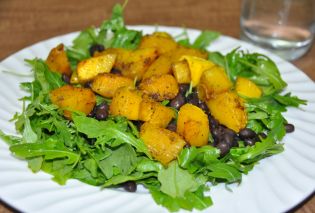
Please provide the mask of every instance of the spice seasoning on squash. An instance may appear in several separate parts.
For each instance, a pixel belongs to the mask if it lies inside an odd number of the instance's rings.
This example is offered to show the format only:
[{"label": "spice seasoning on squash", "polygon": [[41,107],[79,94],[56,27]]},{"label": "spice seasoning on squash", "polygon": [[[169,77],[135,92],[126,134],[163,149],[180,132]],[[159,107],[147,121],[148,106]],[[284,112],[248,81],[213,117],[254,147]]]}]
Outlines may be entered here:
[{"label": "spice seasoning on squash", "polygon": [[178,134],[174,132],[157,126],[149,123],[145,123],[141,126],[140,137],[144,142],[148,148],[149,151],[153,158],[159,161],[164,165],[166,165],[177,157],[180,152],[183,148],[186,143]]},{"label": "spice seasoning on squash", "polygon": [[180,109],[178,113],[177,126],[177,133],[183,137],[191,146],[202,146],[208,144],[208,140],[210,132],[209,126],[209,122],[208,117],[204,111],[198,107],[194,105],[190,104],[184,104]]},{"label": "spice seasoning on squash", "polygon": [[124,116],[130,120],[139,120],[139,115],[140,105],[142,101],[142,93],[138,90],[137,90],[133,87],[120,87],[122,88],[117,89],[112,99],[110,106],[110,114],[113,115],[117,115]]},{"label": "spice seasoning on squash", "polygon": [[64,49],[64,45],[63,44],[59,44],[59,45],[51,50],[46,60],[46,62],[49,68],[53,71],[70,76],[72,72],[68,58],[66,53]]},{"label": "spice seasoning on squash", "polygon": [[134,82],[129,78],[115,74],[107,73],[103,73],[105,74],[100,74],[96,76],[92,82],[91,87],[92,90],[98,94],[104,97],[108,98],[112,98],[115,94],[116,90],[122,87],[129,86],[129,87],[133,86]]},{"label": "spice seasoning on squash", "polygon": [[70,85],[65,85],[50,92],[50,98],[53,104],[54,104],[61,108],[64,108],[64,116],[69,119],[71,119],[71,112],[70,110],[74,111],[78,111],[82,112],[86,115],[88,115],[93,109],[96,103],[96,97],[92,90],[88,88],[82,88],[74,87]]},{"label": "spice seasoning on squash", "polygon": [[247,121],[247,113],[246,113],[243,101],[235,92],[230,91],[218,94],[214,97],[215,98],[210,99],[206,102],[212,116],[219,121],[219,123],[224,125],[229,128],[237,132],[246,127]]},{"label": "spice seasoning on squash", "polygon": [[139,89],[145,94],[149,97],[157,101],[169,100],[174,98],[178,93],[179,90],[178,85],[175,79],[172,75],[168,74],[163,74],[165,75],[155,75],[145,79],[140,82]]}]

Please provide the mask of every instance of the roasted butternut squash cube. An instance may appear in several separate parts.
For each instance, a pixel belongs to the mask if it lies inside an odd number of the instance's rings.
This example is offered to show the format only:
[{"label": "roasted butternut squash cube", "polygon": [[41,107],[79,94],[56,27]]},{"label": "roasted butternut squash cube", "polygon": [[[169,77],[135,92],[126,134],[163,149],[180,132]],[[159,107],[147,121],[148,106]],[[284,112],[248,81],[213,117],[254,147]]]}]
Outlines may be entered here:
[{"label": "roasted butternut squash cube", "polygon": [[194,56],[203,58],[207,58],[207,54],[206,52],[191,48],[181,47],[183,46],[176,46],[178,47],[174,49],[159,56],[159,58],[153,62],[151,66],[148,68],[143,77],[145,79],[150,77],[154,75],[170,74],[172,71],[172,64],[178,62],[180,58],[184,55]]},{"label": "roasted butternut squash cube", "polygon": [[130,79],[126,77],[117,75],[115,74],[107,73],[103,73],[105,74],[100,74],[94,78],[94,79],[91,85],[91,89],[98,94],[104,97],[111,98],[113,97],[117,89],[127,86],[133,86],[134,82]]},{"label": "roasted butternut squash cube", "polygon": [[118,89],[117,89],[112,99],[110,106],[110,114],[113,115],[117,115],[124,116],[130,120],[139,120],[139,115],[140,105],[142,101],[142,96],[141,92],[132,87],[122,87]]},{"label": "roasted butternut squash cube", "polygon": [[207,59],[208,57],[208,53],[205,51],[197,49],[191,48],[180,46],[177,47],[177,48],[172,51],[172,61],[175,62],[179,61],[181,57],[185,55],[198,57],[200,58]]},{"label": "roasted butternut squash cube", "polygon": [[185,142],[178,134],[169,130],[165,129],[149,123],[145,123],[141,126],[140,137],[144,142],[148,148],[148,149],[150,153],[153,157],[155,159],[162,163],[164,165],[166,165],[177,157],[180,152],[183,148],[186,143]]},{"label": "roasted butternut squash cube", "polygon": [[72,72],[71,69],[69,61],[66,53],[64,49],[64,45],[63,44],[59,44],[59,45],[51,50],[46,60],[46,62],[49,68],[53,71],[70,76]]},{"label": "roasted butternut squash cube", "polygon": [[74,87],[70,85],[65,85],[50,92],[50,98],[53,104],[54,104],[63,109],[65,109],[64,112],[64,116],[69,119],[71,119],[71,111],[78,111],[82,112],[87,115],[88,114],[92,111],[96,103],[96,97],[92,90],[87,88],[82,88]]},{"label": "roasted butternut squash cube", "polygon": [[139,118],[139,120],[141,120],[158,126],[163,128],[167,127],[167,126],[172,119],[175,118],[175,113],[172,109],[152,100],[145,98],[144,98],[140,105]]},{"label": "roasted butternut squash cube", "polygon": [[123,75],[129,78],[134,79],[141,80],[144,74],[150,66],[156,59],[158,57],[158,53],[156,49],[154,48],[147,48],[132,50],[125,49],[119,48],[111,48],[106,50],[101,53],[102,54],[109,53],[113,53],[117,54],[117,58],[114,67],[122,72],[122,76]]},{"label": "roasted butternut squash cube", "polygon": [[238,77],[236,81],[235,89],[238,94],[244,96],[251,98],[260,98],[262,94],[262,90],[252,81],[246,78],[240,77]]},{"label": "roasted butternut squash cube", "polygon": [[225,92],[232,88],[232,83],[229,79],[223,68],[219,67],[220,66],[216,66],[212,68],[203,72],[202,76],[201,76],[199,84],[197,88],[199,97],[202,100],[208,100],[212,97],[219,93]]},{"label": "roasted butternut squash cube", "polygon": [[140,90],[142,90],[144,94],[153,99],[157,101],[160,101],[172,99],[176,96],[179,90],[177,82],[173,76],[168,74],[164,74],[166,75],[155,75],[145,79],[141,82],[139,86]]},{"label": "roasted butternut squash cube", "polygon": [[187,62],[190,72],[190,76],[192,84],[193,87],[197,86],[199,83],[201,76],[205,70],[207,70],[212,68],[216,65],[214,63],[208,60],[198,57],[186,55],[185,55],[181,57],[180,60],[184,60]]},{"label": "roasted butternut squash cube", "polygon": [[148,35],[143,36],[141,40],[138,48],[140,49],[143,48],[153,48],[157,49],[159,55],[163,54],[172,50],[176,48],[177,47],[177,43],[174,40],[169,34],[165,33],[157,32],[159,33],[155,33]]},{"label": "roasted butternut squash cube", "polygon": [[190,70],[188,66],[187,61],[183,60],[184,61],[180,61],[173,63],[172,68],[173,74],[175,78],[179,84],[188,83],[192,82],[191,81]]},{"label": "roasted butternut squash cube", "polygon": [[216,95],[216,96],[211,99],[209,99],[206,103],[212,116],[217,119],[220,123],[233,130],[236,132],[239,132],[241,128],[242,129],[246,127],[247,121],[247,115],[245,111],[243,100],[234,92],[230,91],[228,91]]},{"label": "roasted butternut squash cube", "polygon": [[144,72],[143,79],[144,79],[148,78],[154,75],[170,74],[171,72],[171,66],[172,62],[171,59],[170,54],[162,54],[164,55],[160,55],[149,67],[145,73]]},{"label": "roasted butternut squash cube", "polygon": [[180,109],[178,113],[177,126],[177,133],[184,138],[186,142],[187,142],[192,146],[198,146],[196,147],[207,145],[210,132],[208,116],[198,107],[191,104],[184,104]]},{"label": "roasted butternut squash cube", "polygon": [[108,53],[110,54],[105,54],[90,58],[82,61],[78,64],[77,68],[77,72],[78,78],[80,83],[85,83],[94,79],[98,74],[105,73],[109,73],[113,67],[116,59],[116,54],[112,54]]}]

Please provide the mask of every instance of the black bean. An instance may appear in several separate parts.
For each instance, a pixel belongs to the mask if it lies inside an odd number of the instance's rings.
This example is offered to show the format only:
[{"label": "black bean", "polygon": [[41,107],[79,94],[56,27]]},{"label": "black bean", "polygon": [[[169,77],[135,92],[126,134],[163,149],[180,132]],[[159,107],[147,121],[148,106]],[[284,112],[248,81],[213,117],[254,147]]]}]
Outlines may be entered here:
[{"label": "black bean", "polygon": [[229,151],[231,147],[229,144],[223,141],[222,141],[218,143],[216,147],[220,150],[220,156],[222,157],[226,155]]},{"label": "black bean", "polygon": [[137,189],[137,185],[135,181],[128,181],[124,183],[123,182],[123,187],[126,191],[131,192],[135,192]]},{"label": "black bean", "polygon": [[186,148],[190,148],[192,146],[188,143],[186,143],[184,147]]},{"label": "black bean", "polygon": [[96,108],[95,106],[92,111],[86,116],[90,117],[94,117],[95,116]]},{"label": "black bean", "polygon": [[96,107],[95,114],[95,118],[98,120],[105,120],[108,116],[109,115],[108,111],[109,107],[108,106],[105,102],[101,104]]},{"label": "black bean", "polygon": [[119,69],[113,68],[112,67],[111,72],[112,74],[121,75],[122,75],[122,73]]},{"label": "black bean", "polygon": [[219,139],[223,133],[223,131],[221,126],[217,126],[219,127],[213,128],[212,127],[211,132],[214,139]]},{"label": "black bean", "polygon": [[286,124],[285,125],[285,129],[287,133],[291,133],[294,132],[295,128],[293,124],[288,124],[290,123]]},{"label": "black bean", "polygon": [[224,133],[229,135],[233,137],[233,138],[237,135],[233,130],[228,128],[224,128]]},{"label": "black bean", "polygon": [[168,124],[169,125],[165,128],[171,131],[176,132],[177,127],[176,124],[177,123],[172,123]]},{"label": "black bean", "polygon": [[199,108],[201,108],[205,113],[209,113],[209,110],[206,104],[207,103],[205,103],[201,101],[200,100],[198,104]]},{"label": "black bean", "polygon": [[257,134],[256,135],[254,138],[251,138],[256,142],[262,141],[261,140]]},{"label": "black bean", "polygon": [[238,141],[241,139],[236,135],[234,138],[234,140],[232,146],[233,147],[238,147],[239,145]]},{"label": "black bean", "polygon": [[85,83],[84,87],[87,88],[91,88],[92,86],[92,81],[88,81],[90,82]]},{"label": "black bean", "polygon": [[222,141],[226,143],[230,146],[233,146],[234,141],[234,137],[232,135],[225,133],[222,135]]},{"label": "black bean", "polygon": [[99,44],[94,44],[89,48],[89,52],[91,56],[93,56],[95,52],[101,52],[105,50],[105,47],[103,45]]},{"label": "black bean", "polygon": [[89,145],[94,145],[96,141],[96,139],[94,138],[87,138],[87,140],[86,140]]},{"label": "black bean", "polygon": [[240,130],[239,135],[240,138],[244,140],[248,138],[254,138],[256,135],[256,133],[252,130],[248,128],[243,128],[245,129]]},{"label": "black bean", "polygon": [[170,105],[172,107],[176,109],[178,109],[183,105],[185,104],[185,99],[183,95],[179,93],[178,93],[176,97],[175,98],[171,100]]},{"label": "black bean", "polygon": [[199,105],[199,99],[197,93],[193,93],[195,92],[191,93],[186,97],[186,102],[194,105],[197,106]]},{"label": "black bean", "polygon": [[136,120],[138,121],[133,121],[133,123],[137,128],[138,131],[140,131],[141,126],[143,123],[143,121],[142,121]]},{"label": "black bean", "polygon": [[210,115],[208,117],[211,130],[212,129],[216,128],[219,124],[219,122],[214,118]]},{"label": "black bean", "polygon": [[185,95],[186,91],[188,90],[190,85],[188,84],[179,84],[179,93],[182,93],[180,94]]},{"label": "black bean", "polygon": [[62,74],[62,79],[65,83],[69,84],[70,82],[70,76],[66,75],[67,74]]},{"label": "black bean", "polygon": [[259,132],[259,136],[264,139],[268,137],[267,136],[265,133],[261,132],[260,134]]},{"label": "black bean", "polygon": [[97,106],[98,109],[104,110],[108,110],[108,106],[106,102],[104,102]]},{"label": "black bean", "polygon": [[256,142],[256,140],[252,138],[248,138],[244,139],[244,142],[246,146],[253,146]]}]

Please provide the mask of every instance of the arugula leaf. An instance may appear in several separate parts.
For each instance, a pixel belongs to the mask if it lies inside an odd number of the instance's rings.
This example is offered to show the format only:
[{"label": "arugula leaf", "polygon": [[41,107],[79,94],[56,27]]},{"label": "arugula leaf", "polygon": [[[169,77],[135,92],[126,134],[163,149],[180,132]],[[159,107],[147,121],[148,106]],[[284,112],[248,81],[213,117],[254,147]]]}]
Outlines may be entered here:
[{"label": "arugula leaf", "polygon": [[[273,155],[283,152],[284,149],[282,144],[276,144],[266,140],[261,141],[263,142],[256,142],[256,144],[255,145],[251,147],[231,149],[230,151],[231,155],[236,158],[235,159],[236,161],[248,164],[257,162],[262,159],[270,156]],[[239,154],[242,153],[241,155]]]},{"label": "arugula leaf", "polygon": [[90,27],[83,31],[81,31],[79,35],[74,39],[72,43],[73,45],[70,47],[66,49],[66,52],[70,62],[72,70],[73,69],[75,69],[78,62],[87,58],[91,57],[89,51],[89,47],[90,49],[91,45],[96,43],[97,37],[96,33],[96,29],[92,27]]},{"label": "arugula leaf", "polygon": [[156,177],[156,173],[144,173],[136,172],[126,176],[128,175],[118,175],[114,176],[108,180],[107,180],[105,184],[102,185],[102,187],[106,187],[113,186],[123,183],[124,183],[128,181],[136,181],[149,178],[152,177]]},{"label": "arugula leaf", "polygon": [[202,31],[192,44],[190,42],[188,34],[186,29],[184,28],[182,33],[174,37],[178,44],[183,46],[185,47],[194,48],[202,50],[206,50],[207,47],[215,40],[220,36],[220,34],[219,32],[211,31]]},{"label": "arugula leaf", "polygon": [[24,158],[24,159],[36,157],[40,156],[44,156],[45,161],[46,160],[50,160],[54,159],[65,158],[67,164],[75,164],[78,162],[80,155],[68,149],[61,143],[52,138],[49,138],[48,140],[43,143],[29,143],[17,144],[10,146],[10,151],[16,155],[18,157]]},{"label": "arugula leaf", "polygon": [[116,4],[113,8],[112,15],[111,19],[103,22],[100,28],[100,32],[105,35],[108,36],[111,32],[113,35],[111,38],[106,41],[106,47],[121,48],[131,49],[135,49],[138,45],[141,39],[142,35],[143,34],[139,31],[126,29],[123,18],[123,8],[120,4]]},{"label": "arugula leaf", "polygon": [[83,164],[85,168],[89,171],[92,177],[94,178],[98,176],[98,165],[96,161],[97,160],[95,160],[91,158],[90,159],[86,159]]},{"label": "arugula leaf", "polygon": [[76,127],[79,132],[81,132],[85,134],[90,138],[100,138],[104,141],[108,142],[114,139],[117,140],[122,143],[127,143],[135,147],[137,151],[146,154],[149,158],[150,156],[146,146],[141,139],[136,138],[133,134],[127,132],[123,129],[118,124],[113,121],[109,120],[105,121],[98,121],[92,118],[89,118],[84,116],[74,115],[73,113],[73,120]]},{"label": "arugula leaf", "polygon": [[150,193],[154,200],[158,205],[161,205],[167,208],[169,211],[174,212],[178,211],[182,206],[180,204],[177,200],[177,199],[170,196],[160,191],[159,188],[150,186],[149,189]]},{"label": "arugula leaf", "polygon": [[202,31],[201,33],[196,39],[192,45],[193,48],[201,49],[205,50],[211,43],[212,42],[217,39],[220,35],[220,33],[219,32],[211,31]]},{"label": "arugula leaf", "polygon": [[26,117],[25,120],[23,134],[23,141],[24,139],[26,143],[32,143],[36,142],[38,138],[36,133],[33,130],[31,126],[29,118]]},{"label": "arugula leaf", "polygon": [[230,151],[232,158],[238,162],[251,163],[253,163],[259,161],[259,160],[269,156],[277,154],[282,152],[284,149],[282,144],[278,144],[277,141],[279,141],[285,136],[284,119],[283,117],[279,112],[274,115],[273,115],[271,120],[269,123],[269,128],[271,129],[266,139],[262,139],[262,141],[260,142],[256,142],[254,146],[249,147],[233,148]]},{"label": "arugula leaf", "polygon": [[225,65],[226,67],[226,62],[225,57],[222,53],[218,52],[209,52],[208,55],[208,60],[209,60],[221,67],[226,68]]},{"label": "arugula leaf", "polygon": [[230,183],[241,180],[241,173],[235,168],[225,163],[220,162],[218,158],[220,157],[220,151],[216,148],[212,146],[204,146],[199,148],[193,147],[183,149],[178,158],[179,165],[191,172],[197,173],[199,172],[203,172],[207,169],[207,174],[211,179],[216,178],[223,179]]},{"label": "arugula leaf", "polygon": [[112,151],[112,154],[108,157],[101,161],[99,163],[103,169],[101,170],[103,171],[105,176],[109,179],[110,178],[114,175],[114,169],[116,168],[118,169],[117,173],[124,175],[128,175],[129,174],[135,169],[137,161],[138,161],[136,153],[132,147],[128,144],[124,144]]},{"label": "arugula leaf", "polygon": [[85,183],[96,186],[100,186],[101,185],[106,181],[104,176],[103,176],[101,172],[98,171],[98,167],[89,159],[85,160],[87,161],[91,161],[89,163],[85,163],[85,161],[80,161],[76,167],[72,172],[71,178],[77,179]]},{"label": "arugula leaf", "polygon": [[45,94],[46,94],[51,90],[58,88],[66,84],[61,80],[61,74],[51,71],[46,63],[41,59],[34,59],[32,60],[24,60],[30,65],[31,65],[33,72],[34,70],[35,78],[35,84],[39,83],[41,87],[41,91]]},{"label": "arugula leaf", "polygon": [[110,19],[103,22],[101,26],[101,30],[110,30],[114,32],[125,28],[123,16],[123,9],[124,9],[122,5],[118,4],[115,4],[112,10],[112,15]]},{"label": "arugula leaf", "polygon": [[117,31],[111,40],[111,42],[107,45],[113,48],[118,48],[135,49],[139,44],[142,36],[142,32],[134,30],[131,30],[124,29]]},{"label": "arugula leaf", "polygon": [[184,197],[178,197],[174,198],[162,192],[157,188],[159,187],[150,186],[149,189],[152,196],[156,203],[165,207],[170,211],[173,212],[177,211],[181,208],[185,209],[190,211],[195,208],[195,209],[202,210],[212,205],[212,201],[210,197],[204,195],[205,188],[201,185],[195,192],[191,192],[187,191]]},{"label": "arugula leaf", "polygon": [[0,132],[0,138],[8,144],[8,145],[12,145],[21,143],[23,139],[21,137],[13,136],[5,134],[1,129]]},{"label": "arugula leaf", "polygon": [[186,191],[192,191],[190,192],[196,191],[199,186],[199,183],[195,180],[194,176],[187,171],[180,168],[176,161],[172,161],[168,166],[168,168],[164,169],[161,170],[158,175],[158,179],[161,183],[161,191],[166,194],[171,196],[172,197],[184,197]]},{"label": "arugula leaf", "polygon": [[[293,96],[289,93],[283,96],[277,93],[266,96],[264,96],[258,99],[245,98],[246,100],[245,106],[248,113],[248,117],[249,121],[247,127],[252,129],[257,132],[267,131],[272,130],[278,126],[278,132],[275,132],[281,135],[275,138],[274,137],[274,141],[282,139],[283,135],[285,134],[284,127],[285,120],[281,114],[281,112],[286,112],[286,107],[291,106],[297,107],[301,104],[306,104],[306,101],[300,99],[295,96]],[[270,134],[275,134],[273,130]]]},{"label": "arugula leaf", "polygon": [[276,94],[273,96],[279,103],[284,105],[286,106],[299,107],[299,105],[304,104],[302,105],[306,105],[307,101],[305,100],[300,99],[296,96],[292,96],[291,93],[288,93],[282,96],[278,94]]},{"label": "arugula leaf", "polygon": [[149,172],[157,172],[157,173],[163,168],[162,164],[156,161],[153,161],[147,158],[144,158],[142,159],[138,162],[136,170],[140,172],[144,172],[142,173]]},{"label": "arugula leaf", "polygon": [[212,171],[207,174],[207,175],[211,177],[222,179],[225,179],[228,183],[232,183],[237,181],[241,181],[242,175],[237,169],[225,163],[216,163],[212,164],[208,164],[206,168]]},{"label": "arugula leaf", "polygon": [[103,45],[107,48],[120,48],[135,49],[138,45],[140,41],[142,36],[142,32],[134,30],[130,30],[125,27],[123,16],[123,12],[124,6],[117,4],[112,8],[112,15],[110,19],[104,21],[101,25],[99,29],[91,27],[81,32],[78,37],[74,39],[72,46],[66,50],[69,59],[71,64],[72,69],[75,69],[78,62],[85,59],[91,57],[89,52],[89,48],[94,44],[98,44]]},{"label": "arugula leaf", "polygon": [[207,145],[209,146],[205,146],[197,148],[196,147],[184,148],[179,155],[178,158],[179,165],[184,168],[189,169],[189,171],[194,171],[199,168],[207,164],[210,164],[214,162],[218,162],[218,159],[220,155],[220,153],[218,149],[212,146]]},{"label": "arugula leaf", "polygon": [[41,169],[45,172],[49,174],[53,175],[53,176],[52,180],[60,184],[60,185],[64,185],[68,179],[72,177],[73,173],[73,167],[72,165],[68,165],[65,161],[67,160],[60,159],[56,159],[52,161],[44,161]]},{"label": "arugula leaf", "polygon": [[208,59],[220,66],[224,68],[230,80],[234,83],[238,75],[247,78],[253,81],[261,87],[266,95],[276,92],[280,91],[288,85],[283,81],[283,80],[277,67],[273,61],[268,57],[264,55],[257,53],[247,53],[243,51],[236,48],[226,55],[225,56],[218,52],[210,52]]},{"label": "arugula leaf", "polygon": [[205,191],[204,186],[200,186],[197,191],[193,193],[191,192],[186,192],[185,197],[184,203],[190,203],[191,209],[195,208],[199,210],[202,210],[212,205],[212,200],[210,196],[204,196],[204,194],[203,192]]},{"label": "arugula leaf", "polygon": [[37,157],[35,157],[28,160],[28,166],[34,173],[40,171],[41,168],[43,163],[43,157],[41,156]]}]

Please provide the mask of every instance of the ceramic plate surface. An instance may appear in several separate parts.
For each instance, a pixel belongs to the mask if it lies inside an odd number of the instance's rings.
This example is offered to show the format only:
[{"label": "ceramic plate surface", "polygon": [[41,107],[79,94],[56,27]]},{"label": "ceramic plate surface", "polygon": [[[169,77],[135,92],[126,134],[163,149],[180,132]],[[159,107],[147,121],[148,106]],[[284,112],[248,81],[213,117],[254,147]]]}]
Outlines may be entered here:
[{"label": "ceramic plate surface", "polygon": [[[209,49],[226,53],[237,47],[254,52],[258,52],[266,54],[274,60],[279,68],[283,78],[288,84],[287,90],[303,99],[308,100],[308,105],[295,109],[290,108],[285,114],[286,119],[296,127],[295,132],[287,135],[283,140],[286,150],[282,153],[263,160],[247,175],[243,175],[243,182],[239,185],[231,185],[232,192],[228,191],[223,184],[211,188],[210,194],[215,204],[204,212],[236,212],[240,213],[249,212],[283,212],[292,208],[312,193],[315,187],[315,84],[306,75],[291,64],[259,48],[230,37],[222,36],[209,47]],[[51,176],[42,172],[34,174],[27,168],[27,163],[12,156],[5,142],[0,141],[0,198],[13,207],[24,212],[77,212],[112,212],[133,212],[142,213],[167,212],[166,209],[155,204],[150,194],[144,191],[133,193],[110,189],[100,190],[100,188],[87,185],[75,180],[69,180],[65,186],[61,186],[51,180]],[[19,83],[32,80],[31,77],[8,74],[2,71],[13,71],[24,74],[30,74],[30,69],[24,63],[24,58],[31,59],[35,57],[46,58],[51,48],[62,42],[68,46],[78,33],[71,33],[66,35],[56,37],[36,44],[26,48],[3,60],[0,64],[0,129],[6,133],[15,134],[14,124],[9,121],[15,113],[21,111],[22,103],[16,100],[26,94],[19,89]],[[159,27],[158,31],[165,31],[176,36],[182,32],[182,28],[168,27]],[[133,26],[132,28],[142,30],[145,34],[153,32],[156,28],[152,26]],[[201,32],[197,30],[188,30],[189,38],[194,39]]]}]

